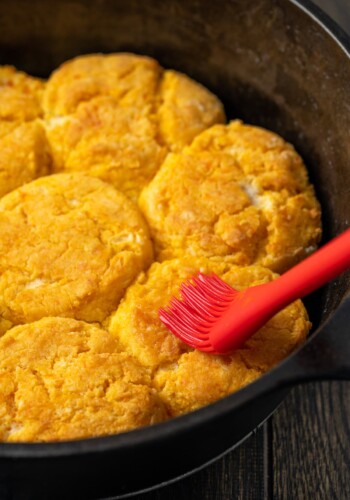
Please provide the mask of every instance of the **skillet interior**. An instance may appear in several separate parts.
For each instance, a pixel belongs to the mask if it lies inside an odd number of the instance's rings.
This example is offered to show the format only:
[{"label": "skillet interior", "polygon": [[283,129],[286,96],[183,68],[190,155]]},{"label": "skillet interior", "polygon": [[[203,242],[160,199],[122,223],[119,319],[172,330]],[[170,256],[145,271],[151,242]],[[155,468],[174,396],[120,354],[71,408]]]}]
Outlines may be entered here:
[{"label": "skillet interior", "polygon": [[[229,118],[239,117],[250,123],[264,126],[275,131],[294,144],[305,160],[323,208],[325,239],[335,235],[348,225],[350,218],[349,194],[350,190],[350,171],[347,164],[350,154],[349,132],[350,128],[350,62],[343,50],[327,32],[291,2],[284,0],[235,1],[174,0],[130,1],[98,0],[91,2],[80,0],[64,0],[57,2],[43,0],[0,2],[0,64],[11,64],[32,74],[45,77],[63,61],[81,53],[118,51],[125,50],[151,55],[159,60],[163,66],[183,71],[210,88],[224,101]],[[242,424],[242,412],[224,416],[223,406],[217,405],[217,414],[221,413],[226,426],[219,436],[196,448],[196,458],[189,456],[178,470],[172,462],[190,439],[188,433],[181,438],[181,418],[177,422],[179,433],[167,465],[156,472],[149,467],[138,481],[121,466],[114,452],[105,453],[102,462],[99,454],[85,458],[85,468],[81,476],[87,484],[86,491],[91,495],[98,491],[108,494],[130,491],[168,478],[171,465],[173,476],[205,461],[240,439],[270,413],[281,397],[275,395],[261,407]],[[321,325],[334,310],[349,287],[349,276],[345,275],[312,297],[307,303],[314,325]],[[28,484],[38,472],[39,460],[32,459],[30,467],[24,472],[25,461],[3,458],[0,479],[7,484],[22,476]],[[109,484],[97,474],[95,489],[89,484],[87,471],[101,472],[96,469],[96,459],[111,471],[118,465],[123,479],[116,477]],[[139,453],[137,448],[129,447],[129,461],[144,458],[150,453],[157,464],[165,456],[161,448],[167,446],[165,439]],[[80,455],[94,448],[82,441],[68,446],[66,453],[60,445],[51,445],[47,454]],[[0,447],[0,456],[26,455],[25,446],[9,445]],[[200,410],[195,418],[200,430],[193,442],[198,444],[201,432],[205,433],[205,410]],[[128,440],[107,438],[99,441],[117,449],[119,442],[128,444]],[[55,476],[47,464],[47,489]],[[68,460],[59,462],[62,472],[69,469]],[[232,433],[235,420],[240,423],[239,429]],[[28,454],[34,456],[37,449],[32,446]],[[94,439],[95,450],[101,448]],[[232,434],[227,442],[227,431]],[[142,430],[136,434],[142,436]]]},{"label": "skillet interior", "polygon": [[[260,0],[250,6],[243,0],[211,2],[190,0],[186,3],[180,0],[143,2],[136,0],[125,2],[110,0],[99,0],[91,3],[83,0],[64,0],[59,2],[35,0],[28,6],[26,0],[17,0],[8,4],[0,4],[0,64],[12,64],[34,75],[45,77],[62,62],[79,54],[94,52],[128,51],[147,54],[158,59],[163,66],[183,71],[215,92],[224,103],[228,118],[240,118],[249,123],[263,126],[280,134],[294,145],[305,160],[323,209],[325,239],[335,235],[345,227],[350,211],[346,196],[350,177],[347,165],[350,150],[349,133],[349,66],[343,63],[344,54],[340,47],[330,41],[328,33],[283,0]],[[315,310],[311,310],[314,325],[322,322],[338,303],[349,281],[345,277],[334,286],[326,289]]]}]

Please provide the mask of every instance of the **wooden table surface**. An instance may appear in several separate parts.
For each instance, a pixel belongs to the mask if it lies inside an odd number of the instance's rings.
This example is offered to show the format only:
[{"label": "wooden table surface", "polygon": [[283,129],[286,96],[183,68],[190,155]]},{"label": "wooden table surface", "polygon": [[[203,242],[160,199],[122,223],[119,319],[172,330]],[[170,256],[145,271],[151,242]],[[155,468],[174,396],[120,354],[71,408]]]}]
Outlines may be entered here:
[{"label": "wooden table surface", "polygon": [[[210,466],[185,479],[156,491],[136,496],[136,500],[315,500],[350,500],[350,382],[325,382],[309,384],[295,388],[267,423],[237,449]],[[336,20],[342,27],[350,32],[350,0],[313,0]]]}]

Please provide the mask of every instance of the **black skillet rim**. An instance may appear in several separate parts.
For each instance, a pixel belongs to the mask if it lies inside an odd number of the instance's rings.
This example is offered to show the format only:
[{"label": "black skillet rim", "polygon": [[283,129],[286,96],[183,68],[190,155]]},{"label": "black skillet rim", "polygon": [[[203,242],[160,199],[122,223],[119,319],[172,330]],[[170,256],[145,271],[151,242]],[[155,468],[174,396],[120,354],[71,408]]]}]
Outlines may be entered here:
[{"label": "black skillet rim", "polygon": [[[263,393],[267,386],[269,391],[279,388],[281,384],[280,379],[274,375],[282,370],[287,360],[283,360],[280,364],[246,387],[210,405],[179,417],[174,418],[168,421],[116,435],[71,441],[44,443],[0,443],[0,458],[52,458],[104,453],[109,450],[121,450],[152,442],[161,441],[165,438],[178,433],[180,428],[184,430],[190,429],[199,424],[207,423],[217,417],[231,412]],[[322,28],[338,44],[350,61],[350,38],[341,27],[324,12],[309,0],[287,0],[301,10]],[[319,327],[313,334],[306,343],[289,356],[288,360],[304,349],[306,345],[312,343],[314,339],[320,332],[323,327]]]}]

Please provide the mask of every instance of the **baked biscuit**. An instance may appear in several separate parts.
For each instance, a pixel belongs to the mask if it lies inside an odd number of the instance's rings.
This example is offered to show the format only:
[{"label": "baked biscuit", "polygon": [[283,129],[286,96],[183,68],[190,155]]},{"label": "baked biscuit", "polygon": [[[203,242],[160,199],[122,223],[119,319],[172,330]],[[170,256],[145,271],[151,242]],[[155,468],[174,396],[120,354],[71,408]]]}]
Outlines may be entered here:
[{"label": "baked biscuit", "polygon": [[[10,67],[0,67],[0,196],[12,191],[0,200],[0,337],[0,439],[4,441],[51,441],[82,438],[121,432],[194,410],[240,389],[273,367],[304,341],[311,325],[301,301],[297,301],[278,314],[237,351],[226,357],[197,352],[172,335],[159,320],[158,309],[167,305],[183,281],[198,271],[216,273],[238,290],[275,279],[271,270],[283,272],[315,249],[321,235],[319,206],[302,160],[291,146],[274,133],[236,121],[228,125],[214,125],[226,121],[221,102],[209,91],[183,74],[162,68],[154,59],[130,54],[86,55],[65,63],[52,74],[47,85]],[[144,187],[139,203],[150,224],[158,261],[146,272],[154,257],[148,227],[137,207],[114,186],[135,201]],[[57,174],[29,182],[51,172],[51,161]],[[109,332],[87,323],[102,323]]]},{"label": "baked biscuit", "polygon": [[6,194],[16,188],[41,176],[47,175],[50,171],[51,165],[51,155],[44,128],[38,120],[22,123],[14,122],[0,122],[0,197]]},{"label": "baked biscuit", "polygon": [[83,171],[109,182],[135,200],[140,191],[154,176],[168,151],[179,151],[193,140],[196,135],[215,123],[222,123],[225,119],[222,105],[218,99],[206,89],[186,76],[176,72],[163,70],[155,60],[147,57],[121,53],[108,55],[87,55],[68,61],[52,74],[47,84],[44,96],[44,104],[46,124],[53,151],[56,171]]},{"label": "baked biscuit", "polygon": [[161,68],[155,59],[147,57],[124,53],[116,54],[91,54],[80,56],[65,62],[53,72],[47,83],[43,99],[43,106],[46,118],[64,116],[74,113],[80,104],[99,96],[113,96],[119,101],[121,106],[136,106],[142,112],[147,113],[153,106],[153,100],[158,86],[161,73]]},{"label": "baked biscuit", "polygon": [[41,102],[44,86],[44,82],[17,70],[10,66],[1,66],[0,71],[0,197],[25,183],[35,179],[40,176],[48,174],[51,167],[50,149],[46,138],[45,131],[38,118],[43,115]]},{"label": "baked biscuit", "polygon": [[161,421],[166,417],[164,407],[154,389],[150,389],[150,377],[146,370],[127,354],[118,352],[117,345],[109,333],[86,323],[66,318],[44,318],[36,322],[15,327],[6,333],[0,340],[0,440],[9,442],[28,441],[51,441],[77,439],[116,433]]},{"label": "baked biscuit", "polygon": [[87,103],[81,104],[75,114],[66,117],[53,119],[47,123],[47,134],[51,144],[55,167],[55,171],[85,172],[112,184],[131,198],[136,200],[141,188],[152,179],[164,159],[167,152],[166,148],[158,143],[156,139],[157,131],[155,120],[141,114],[137,107],[120,107],[117,99],[113,97],[98,97]]},{"label": "baked biscuit", "polygon": [[65,316],[92,322],[100,322],[115,308],[125,290],[139,272],[152,262],[153,254],[147,226],[135,205],[111,186],[97,179],[79,174],[59,174],[38,179],[17,189],[0,200],[0,333],[14,325],[31,322],[46,316]]},{"label": "baked biscuit", "polygon": [[159,131],[158,133],[160,141],[167,146],[168,150],[174,152],[179,152],[195,138],[201,132],[215,124],[225,122],[225,116],[222,104],[217,97],[200,84],[183,74],[172,70],[168,70],[163,73],[159,88],[159,92],[157,98],[157,110],[156,112]]},{"label": "baked biscuit", "polygon": [[226,262],[216,262],[205,259],[187,257],[153,264],[146,274],[142,273],[134,284],[130,286],[116,312],[111,316],[108,329],[117,338],[122,348],[137,358],[141,364],[152,370],[154,386],[165,403],[170,415],[175,416],[208,404],[241,388],[254,380],[282,360],[295,348],[305,340],[310,327],[306,311],[301,301],[297,301],[280,312],[239,349],[229,356],[219,356],[196,351],[183,343],[167,330],[158,317],[159,308],[168,305],[171,296],[177,296],[180,284],[200,270],[205,273],[214,272],[237,290],[268,282],[276,277],[270,270],[258,266],[240,267],[230,265]]},{"label": "baked biscuit", "polygon": [[44,87],[44,82],[37,78],[31,77],[23,72],[17,71],[13,66],[2,66],[0,69],[0,120],[23,122],[24,121],[30,121],[35,119],[41,117],[43,113],[41,104]]},{"label": "baked biscuit", "polygon": [[151,182],[141,193],[139,204],[150,225],[158,260],[162,260],[187,255],[200,255],[240,265],[258,264],[278,272],[284,271],[316,249],[321,236],[320,209],[312,187],[309,183],[305,166],[294,148],[277,135],[261,128],[245,125],[237,120],[226,126],[217,125],[199,135],[182,153],[168,155],[161,168]]}]

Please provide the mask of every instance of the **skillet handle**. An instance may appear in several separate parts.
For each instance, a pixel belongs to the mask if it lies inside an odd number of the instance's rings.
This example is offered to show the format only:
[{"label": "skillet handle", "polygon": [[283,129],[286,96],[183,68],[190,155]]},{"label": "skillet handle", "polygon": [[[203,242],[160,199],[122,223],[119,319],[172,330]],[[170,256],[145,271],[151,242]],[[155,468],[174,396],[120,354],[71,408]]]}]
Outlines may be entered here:
[{"label": "skillet handle", "polygon": [[302,349],[286,360],[283,372],[285,379],[292,382],[304,382],[314,380],[350,380],[350,292],[342,301],[331,318],[327,320],[315,337],[311,337]]}]

